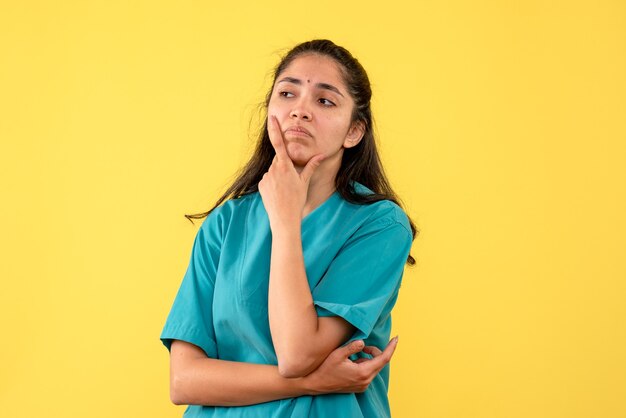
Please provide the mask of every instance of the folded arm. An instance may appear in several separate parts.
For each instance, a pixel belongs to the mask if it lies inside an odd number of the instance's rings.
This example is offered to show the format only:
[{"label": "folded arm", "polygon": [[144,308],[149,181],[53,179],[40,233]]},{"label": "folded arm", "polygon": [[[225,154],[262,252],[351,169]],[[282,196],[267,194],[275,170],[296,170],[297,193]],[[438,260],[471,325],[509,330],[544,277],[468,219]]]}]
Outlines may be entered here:
[{"label": "folded arm", "polygon": [[170,368],[170,398],[173,403],[179,405],[187,404],[193,405],[234,406],[250,405],[274,400],[307,395],[315,393],[312,386],[307,378],[286,378],[280,375],[277,366],[220,360],[207,357],[202,349],[190,343],[179,340],[174,340],[171,345]]},{"label": "folded arm", "polygon": [[[306,395],[321,395],[329,393],[357,393],[364,392],[377,374],[389,363],[397,345],[397,339],[393,339],[383,351],[373,346],[363,346],[363,341],[355,341],[333,351],[320,366],[307,376],[292,379],[281,376],[276,366],[213,359],[208,357],[201,348],[185,341],[176,340],[172,341],[170,357],[170,399],[177,405],[243,406]],[[349,357],[362,350],[374,357],[370,359],[361,358],[354,363]]]},{"label": "folded arm", "polygon": [[[363,346],[363,341],[356,341],[334,350],[315,371],[302,378],[285,378],[279,374],[276,366],[220,360],[209,358],[201,348],[185,341],[173,340],[171,345],[170,366],[170,396],[173,403],[178,404],[221,406],[242,406],[305,395],[321,395],[331,393],[360,393],[364,392],[380,370],[388,364],[395,350],[397,339],[393,339],[383,351],[373,346]],[[353,362],[348,357],[362,350],[374,357],[370,360],[363,358]]]}]

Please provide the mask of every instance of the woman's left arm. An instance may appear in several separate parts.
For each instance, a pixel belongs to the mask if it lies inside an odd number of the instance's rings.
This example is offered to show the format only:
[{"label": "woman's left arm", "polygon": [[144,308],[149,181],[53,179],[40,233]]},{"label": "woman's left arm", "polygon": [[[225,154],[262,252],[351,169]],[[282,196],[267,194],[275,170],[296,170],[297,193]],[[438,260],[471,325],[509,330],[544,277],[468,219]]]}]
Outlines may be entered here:
[{"label": "woman's left arm", "polygon": [[259,190],[269,219],[272,232],[272,240],[268,304],[268,311],[271,334],[278,361],[279,373],[285,377],[298,377],[303,376],[315,370],[331,352],[345,342],[355,330],[354,326],[341,317],[323,317],[319,318],[315,309],[305,270],[301,236],[301,216],[307,196],[310,178],[323,159],[323,155],[317,155],[311,158],[299,174],[287,153],[282,132],[277,121],[271,115],[268,119],[268,133],[276,154],[271,166],[258,185]]}]

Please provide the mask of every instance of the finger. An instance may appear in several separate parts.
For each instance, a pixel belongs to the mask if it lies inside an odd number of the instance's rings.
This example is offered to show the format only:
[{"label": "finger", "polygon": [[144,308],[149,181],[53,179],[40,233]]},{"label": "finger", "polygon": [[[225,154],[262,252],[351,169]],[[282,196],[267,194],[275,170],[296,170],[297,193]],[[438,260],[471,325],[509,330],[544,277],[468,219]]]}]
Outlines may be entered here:
[{"label": "finger", "polygon": [[368,362],[370,363],[364,365],[370,373],[377,373],[390,361],[393,354],[396,348],[397,344],[397,337],[390,341],[386,347],[381,354],[376,356]]},{"label": "finger", "polygon": [[272,145],[276,153],[277,159],[283,161],[291,161],[287,153],[286,148],[284,143],[284,139],[278,121],[274,115],[270,115],[268,119],[268,134]]},{"label": "finger", "polygon": [[355,354],[359,352],[363,349],[364,345],[364,344],[363,340],[355,340],[345,346],[341,347],[341,353],[342,357],[346,358],[353,354]]},{"label": "finger", "polygon": [[311,177],[317,168],[321,163],[321,162],[325,157],[322,153],[311,158],[307,163],[300,175],[300,177],[307,185]]},{"label": "finger", "polygon": [[268,167],[268,172],[270,172],[274,170],[277,164],[276,163],[278,159],[277,155],[274,156],[269,168]]},{"label": "finger", "polygon": [[[376,357],[382,354],[383,353],[381,350],[374,346],[365,346],[362,351],[372,356],[372,357]],[[372,360],[368,358],[360,358],[354,361],[356,363],[360,363],[362,362]]]},{"label": "finger", "polygon": [[383,352],[378,348],[374,346],[366,346],[362,351],[375,357],[376,357],[382,354]]}]

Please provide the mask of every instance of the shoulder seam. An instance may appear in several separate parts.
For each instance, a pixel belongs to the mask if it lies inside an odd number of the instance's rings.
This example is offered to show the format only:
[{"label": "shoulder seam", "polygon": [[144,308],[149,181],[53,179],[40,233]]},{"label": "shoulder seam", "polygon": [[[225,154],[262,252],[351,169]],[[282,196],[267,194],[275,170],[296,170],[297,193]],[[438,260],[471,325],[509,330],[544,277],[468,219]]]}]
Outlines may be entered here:
[{"label": "shoulder seam", "polygon": [[[372,221],[372,225],[373,224],[381,223],[389,225],[392,223],[396,223],[400,225],[410,234],[411,238],[413,238],[413,234],[410,228],[406,226],[402,219],[400,217],[400,213],[401,211],[408,220],[408,217],[402,208],[393,202],[388,200],[384,200],[384,202],[387,202],[384,215],[379,218]],[[376,211],[370,215],[369,218],[375,217],[378,211]]]}]

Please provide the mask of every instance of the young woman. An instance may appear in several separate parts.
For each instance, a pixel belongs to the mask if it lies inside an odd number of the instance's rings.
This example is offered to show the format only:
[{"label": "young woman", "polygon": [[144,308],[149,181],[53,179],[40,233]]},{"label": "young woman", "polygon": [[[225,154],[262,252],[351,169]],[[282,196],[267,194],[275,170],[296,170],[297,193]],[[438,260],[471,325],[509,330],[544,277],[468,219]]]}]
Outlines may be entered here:
[{"label": "young woman", "polygon": [[327,40],[313,40],[293,47],[277,66],[265,103],[267,114],[254,155],[228,190],[207,213],[186,216],[197,220],[205,217],[193,244],[191,259],[160,337],[170,352],[171,400],[176,404],[188,404],[184,417],[390,417],[387,395],[390,360],[397,343],[397,337],[390,342],[391,312],[397,298],[405,263],[416,263],[409,253],[417,229],[401,207],[384,174],[375,144],[370,106],[371,89],[366,72],[347,50]]}]

